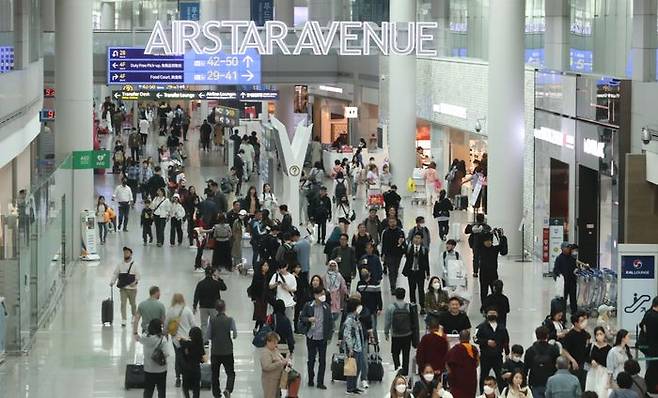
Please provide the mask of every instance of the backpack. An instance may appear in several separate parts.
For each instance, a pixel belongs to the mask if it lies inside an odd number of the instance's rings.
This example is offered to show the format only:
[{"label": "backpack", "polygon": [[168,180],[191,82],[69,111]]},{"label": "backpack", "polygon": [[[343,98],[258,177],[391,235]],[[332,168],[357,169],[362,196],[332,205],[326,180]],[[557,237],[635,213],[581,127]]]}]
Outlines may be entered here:
[{"label": "backpack", "polygon": [[229,179],[228,177],[223,177],[220,182],[220,189],[222,193],[227,194],[231,193],[233,190],[233,185]]},{"label": "backpack", "polygon": [[395,306],[392,317],[392,330],[393,334],[400,336],[410,335],[412,331],[411,328],[411,315],[409,305],[405,303],[406,304],[402,307]]},{"label": "backpack", "polygon": [[[443,262],[445,263],[445,262],[447,255],[447,251],[444,251],[442,255]],[[459,260],[460,258],[459,253],[455,251],[456,259]]]},{"label": "backpack", "polygon": [[167,358],[163,350],[162,349],[163,339],[161,339],[159,344],[158,345],[154,350],[151,356],[151,359],[158,365],[162,366],[166,366],[167,364]]},{"label": "backpack", "polygon": [[339,181],[337,179],[336,183],[335,194],[336,198],[340,199],[341,198],[347,196],[347,188],[345,184],[345,180]]},{"label": "backpack", "polygon": [[534,377],[541,377],[550,376],[553,372],[554,361],[551,355],[551,347],[544,347],[544,349],[542,350],[535,348],[534,366],[530,370]]}]

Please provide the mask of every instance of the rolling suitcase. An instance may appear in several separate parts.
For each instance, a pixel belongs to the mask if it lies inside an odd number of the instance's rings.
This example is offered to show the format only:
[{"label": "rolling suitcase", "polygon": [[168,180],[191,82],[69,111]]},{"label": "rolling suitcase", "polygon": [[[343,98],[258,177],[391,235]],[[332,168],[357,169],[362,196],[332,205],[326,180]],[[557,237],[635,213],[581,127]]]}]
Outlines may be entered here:
[{"label": "rolling suitcase", "polygon": [[113,291],[111,287],[111,295],[109,299],[103,300],[102,304],[101,315],[103,325],[108,324],[112,325],[113,321]]},{"label": "rolling suitcase", "polygon": [[456,194],[454,203],[455,201],[454,209],[457,210],[466,210],[468,207],[468,196],[462,195],[457,195]]},{"label": "rolling suitcase", "polygon": [[368,381],[375,381],[380,382],[383,380],[384,372],[382,358],[379,353],[380,352],[379,345],[376,343],[371,345],[375,348],[373,352],[368,353],[367,360],[367,367],[368,371],[367,378]]},{"label": "rolling suitcase", "polygon": [[124,386],[126,390],[133,389],[140,389],[144,388],[145,381],[145,377],[143,364],[143,351],[141,355],[142,360],[139,359],[140,354],[137,348],[135,354],[133,364],[126,364]]},{"label": "rolling suitcase", "polygon": [[212,386],[212,371],[211,364],[209,363],[202,363],[200,366],[200,372],[201,376],[200,381],[200,385],[202,389],[210,389]]},{"label": "rolling suitcase", "polygon": [[450,226],[449,231],[447,237],[447,239],[452,239],[456,241],[456,242],[460,242],[461,240],[461,233],[462,229],[460,223],[452,223]]},{"label": "rolling suitcase", "polygon": [[332,355],[331,368],[331,383],[337,380],[341,381],[345,381],[347,379],[344,375],[344,367],[346,356],[344,353],[340,352]]}]

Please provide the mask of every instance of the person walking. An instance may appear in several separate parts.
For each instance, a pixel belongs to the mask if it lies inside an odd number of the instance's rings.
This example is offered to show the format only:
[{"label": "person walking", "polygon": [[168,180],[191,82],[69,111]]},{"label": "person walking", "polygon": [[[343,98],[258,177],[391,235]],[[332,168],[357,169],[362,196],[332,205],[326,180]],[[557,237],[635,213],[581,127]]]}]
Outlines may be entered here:
[{"label": "person walking", "polygon": [[107,225],[109,221],[108,208],[107,204],[105,203],[105,199],[102,195],[98,197],[97,202],[95,214],[98,227],[99,231],[99,237],[101,245],[105,244],[108,231]]},{"label": "person walking", "polygon": [[279,337],[276,332],[269,332],[266,337],[266,346],[261,350],[260,357],[260,363],[262,371],[261,376],[261,383],[263,390],[263,398],[278,398],[280,389],[280,381],[282,373],[286,367],[291,365],[291,360],[282,356],[278,349]]},{"label": "person walking", "polygon": [[563,356],[559,356],[556,361],[557,372],[549,378],[546,384],[545,398],[580,398],[582,394],[581,386],[578,378],[569,372],[569,360]]},{"label": "person walking", "polygon": [[[413,237],[411,244],[405,251],[406,262],[403,268],[402,275],[408,278],[409,289],[410,293],[410,301],[415,304],[418,302],[421,309],[420,314],[425,315],[425,299],[424,284],[426,279],[428,280],[430,275],[429,268],[429,256],[428,249],[422,245],[422,234],[416,233]],[[418,293],[418,301],[416,299],[416,290]]]},{"label": "person walking", "polygon": [[201,375],[200,364],[207,362],[203,341],[203,334],[199,327],[195,326],[190,329],[188,338],[179,341],[181,355],[182,385],[183,393],[185,398],[190,398],[190,390],[192,393],[192,398],[200,398],[200,387]]},{"label": "person walking", "polygon": [[293,321],[287,316],[285,304],[282,300],[278,299],[274,303],[272,317],[272,325],[275,332],[280,336],[282,343],[280,341],[279,351],[288,358],[292,357],[294,351],[295,343],[293,329]]},{"label": "person walking", "polygon": [[349,236],[344,233],[340,235],[339,242],[339,246],[333,249],[330,258],[337,262],[338,264],[339,271],[346,283],[348,290],[350,290],[351,282],[354,277],[356,277],[356,264],[357,260],[354,249],[348,245],[349,241]]},{"label": "person walking", "polygon": [[450,212],[454,209],[452,203],[447,197],[446,190],[441,190],[439,193],[439,199],[435,202],[433,210],[433,217],[438,221],[439,235],[441,240],[445,241],[449,232]]},{"label": "person walking", "polygon": [[206,270],[206,274],[205,278],[198,282],[195,289],[193,301],[193,313],[196,314],[198,307],[200,315],[200,324],[204,338],[204,343],[207,344],[209,340],[207,329],[209,318],[214,315],[216,305],[217,301],[221,299],[221,291],[227,290],[225,283],[221,278],[217,269],[208,267]]},{"label": "person walking", "polygon": [[494,233],[487,233],[482,236],[482,245],[478,251],[480,270],[479,283],[480,281],[480,295],[481,299],[486,298],[490,289],[493,294],[494,290],[493,284],[495,280],[499,280],[498,271],[498,261],[499,255],[507,256],[508,250],[507,239],[503,234],[502,230],[497,230],[493,232],[497,234],[500,243],[495,247],[493,244]]},{"label": "person walking", "polygon": [[347,300],[346,309],[347,316],[343,325],[343,338],[344,350],[349,358],[353,358],[356,360],[357,370],[356,375],[346,377],[346,390],[348,394],[359,394],[364,391],[357,388],[357,381],[361,373],[367,365],[364,354],[366,348],[366,344],[365,334],[361,323],[359,319],[359,315],[363,308],[359,301],[355,299]]},{"label": "person walking", "polygon": [[159,320],[161,326],[165,319],[166,311],[165,306],[159,301],[160,297],[160,290],[158,286],[152,286],[149,290],[149,298],[139,303],[135,314],[133,317],[133,335],[138,337],[138,327],[141,319],[141,331],[143,332],[147,331],[150,322],[155,319]]},{"label": "person walking", "polygon": [[372,329],[375,334],[375,338],[377,339],[376,333],[377,329],[377,319],[383,309],[383,304],[381,290],[381,280],[374,280],[367,268],[362,268],[360,273],[361,279],[357,284],[356,291],[361,294],[362,304],[370,313],[372,318]]},{"label": "person walking", "polygon": [[314,369],[316,354],[318,357],[318,364],[317,381],[314,385],[319,389],[326,390],[327,388],[324,383],[324,378],[326,363],[326,355],[327,343],[331,338],[333,331],[333,323],[330,306],[326,301],[326,295],[324,289],[320,287],[316,287],[312,291],[314,300],[306,303],[303,308],[300,314],[300,332],[304,332],[306,336],[308,355],[307,369],[308,371],[308,386],[313,388],[315,375]]},{"label": "person walking", "polygon": [[121,184],[116,187],[112,196],[112,200],[117,202],[119,204],[118,225],[118,230],[121,230],[123,225],[123,231],[127,233],[127,229],[130,207],[134,200],[133,192],[131,188],[127,185],[127,179],[123,177]]},{"label": "person walking", "polygon": [[468,237],[468,242],[469,246],[472,250],[473,258],[473,277],[476,278],[479,276],[480,264],[480,257],[479,253],[483,243],[483,239],[482,238],[483,234],[491,232],[491,227],[485,223],[485,215],[479,212],[476,216],[476,223],[467,225],[464,232]]},{"label": "person walking", "polygon": [[383,276],[383,269],[380,257],[376,250],[376,246],[374,242],[370,241],[365,245],[365,254],[359,259],[358,266],[361,271],[367,270],[374,283],[380,284]]},{"label": "person walking", "polygon": [[240,210],[237,218],[230,223],[231,227],[231,252],[232,264],[234,267],[242,264],[243,253],[242,248],[243,238],[245,230],[245,226],[247,218],[247,212],[244,210]]},{"label": "person walking", "polygon": [[170,232],[170,245],[175,246],[176,242],[181,246],[183,239],[183,233],[182,224],[186,218],[186,214],[185,210],[183,206],[180,202],[180,195],[176,192],[172,197],[172,199],[169,214],[169,218],[171,219]]},{"label": "person walking", "polygon": [[587,346],[591,336],[586,330],[588,321],[588,316],[585,312],[579,311],[572,315],[571,320],[573,326],[561,341],[562,345],[562,354],[568,359],[571,364],[572,373],[577,377],[581,385],[581,390],[585,391],[586,373],[584,366],[587,356]]},{"label": "person walking", "polygon": [[120,326],[125,327],[126,325],[126,305],[129,301],[131,308],[131,315],[134,319],[137,310],[136,307],[136,301],[137,287],[140,277],[137,267],[134,264],[132,248],[127,247],[123,247],[123,261],[117,265],[114,271],[113,276],[110,282],[110,286],[114,286],[115,282],[120,291],[121,309],[122,322]]},{"label": "person walking", "polygon": [[310,281],[309,280],[310,265],[311,251],[311,244],[310,239],[313,236],[308,236],[302,239],[298,230],[294,229],[291,233],[291,238],[294,243],[293,250],[296,256],[297,261],[301,267],[300,279],[306,282]]},{"label": "person walking", "polygon": [[332,318],[335,322],[339,319],[342,311],[343,302],[349,291],[347,288],[346,283],[342,276],[338,271],[338,264],[333,259],[328,262],[327,274],[324,277],[323,283],[330,295]]},{"label": "person walking", "polygon": [[[385,325],[384,334],[387,341],[391,340],[391,351],[395,370],[400,368],[400,374],[407,376],[409,369],[409,357],[412,341],[413,330],[411,309],[409,303],[404,302],[406,291],[402,288],[396,288],[394,293],[395,295],[395,301],[387,309],[385,315]],[[402,355],[402,361],[399,360]]]},{"label": "person walking", "polygon": [[[646,338],[646,345],[644,353],[648,356],[658,356],[658,296],[653,298],[650,309],[646,311],[639,326]],[[644,378],[645,378],[649,393],[658,393],[658,361],[648,361]]]},{"label": "person walking", "polygon": [[[590,343],[585,366],[590,366],[586,376],[585,391],[593,391],[602,396],[606,395],[610,386],[611,372],[613,373],[612,380],[615,381],[615,375],[612,368],[606,368],[606,364],[611,352],[612,348],[608,342],[605,330],[602,326],[597,326],[594,330],[594,342]],[[623,371],[623,363],[620,371]],[[611,362],[615,362],[613,359]]]},{"label": "person walking", "polygon": [[383,274],[388,274],[391,292],[395,291],[398,275],[399,266],[402,258],[405,252],[405,238],[404,233],[398,225],[396,218],[388,218],[388,228],[386,228],[382,234],[381,242],[382,246],[382,253],[384,268]]},{"label": "person walking", "polygon": [[327,189],[324,185],[320,188],[320,192],[317,205],[313,211],[313,218],[315,222],[318,226],[318,243],[324,245],[326,238],[326,224],[328,220],[332,219],[332,207],[331,200],[327,193]]},{"label": "person walking", "polygon": [[183,370],[184,352],[182,351],[181,340],[188,340],[190,331],[193,327],[197,326],[195,317],[191,309],[185,306],[184,296],[180,293],[175,293],[172,298],[171,305],[166,313],[164,325],[166,325],[168,334],[172,337],[175,355],[175,369],[176,379],[175,383],[176,387],[181,387],[181,377]]},{"label": "person walking", "polygon": [[477,371],[479,360],[479,353],[477,349],[470,341],[470,330],[464,329],[459,334],[459,343],[450,349],[447,354],[445,363],[449,370],[448,375],[448,383],[451,387],[450,391],[455,398],[472,398],[476,395],[477,387]]},{"label": "person walking", "polygon": [[[628,330],[620,329],[617,333],[615,338],[614,345],[607,354],[605,362],[600,362],[601,364],[605,363],[608,370],[612,376],[612,380],[616,380],[618,374],[624,370],[624,365],[626,361],[634,359],[630,347],[630,335]],[[595,331],[595,339],[597,331],[602,330],[597,328]],[[607,345],[607,338],[606,343]]]},{"label": "person walking", "polygon": [[510,311],[509,299],[503,294],[503,290],[504,284],[502,280],[497,280],[493,282],[493,293],[490,294],[483,299],[482,304],[481,311],[483,314],[486,308],[495,307],[498,312],[498,321],[501,325],[506,326],[507,315]]},{"label": "person walking", "polygon": [[278,267],[278,271],[272,276],[269,282],[269,289],[276,289],[276,300],[282,300],[285,306],[285,312],[288,319],[294,319],[295,293],[297,289],[297,282],[295,276],[288,271],[289,265],[286,263],[281,263]]},{"label": "person walking", "polygon": [[432,318],[436,318],[438,321],[442,314],[448,311],[448,307],[449,297],[447,292],[442,287],[442,282],[440,278],[436,276],[434,276],[429,279],[427,291],[425,295],[425,310],[427,314],[426,323],[428,326]]},{"label": "person walking", "polygon": [[414,236],[418,234],[421,235],[421,243],[424,248],[429,252],[430,247],[431,243],[430,231],[425,225],[425,218],[421,216],[415,218],[416,224],[409,231],[407,235],[407,243],[410,244],[412,243]]},{"label": "person walking", "polygon": [[444,312],[439,315],[439,321],[444,330],[448,334],[459,334],[462,330],[471,330],[471,325],[469,317],[465,312],[461,311],[462,301],[459,297],[453,296],[448,300],[448,311]]},{"label": "person walking", "polygon": [[215,246],[213,251],[211,263],[213,267],[219,269],[223,268],[230,272],[232,271],[231,248],[232,229],[228,224],[224,213],[219,213],[218,215],[216,224],[210,230],[201,230],[205,233],[212,233],[212,237],[215,241]]},{"label": "person walking", "polygon": [[422,337],[418,345],[416,352],[416,363],[419,369],[423,369],[426,365],[430,365],[437,376],[441,376],[445,369],[445,361],[449,346],[447,339],[444,334],[436,317],[432,317],[429,323],[429,332]]},{"label": "person walking", "polygon": [[510,355],[509,342],[509,335],[506,328],[502,325],[498,323],[498,314],[496,308],[491,307],[486,310],[486,320],[477,327],[477,332],[475,342],[479,345],[481,354],[480,373],[480,389],[482,389],[484,382],[484,378],[489,375],[490,371],[493,370],[497,380],[497,384],[502,385],[502,375],[503,355]]},{"label": "person walking", "polygon": [[165,192],[163,188],[158,188],[154,199],[151,205],[153,209],[154,221],[155,221],[156,237],[157,246],[162,247],[164,243],[164,233],[167,221],[170,213],[171,203],[165,195]]},{"label": "person walking", "polygon": [[265,261],[258,265],[254,268],[254,272],[251,284],[247,290],[247,293],[253,304],[253,313],[252,320],[256,322],[252,333],[255,335],[266,322],[268,304],[273,305],[272,296],[269,292],[269,281],[273,273],[270,269],[268,262]]},{"label": "person walking", "polygon": [[552,376],[556,371],[555,365],[557,358],[561,355],[558,346],[548,343],[549,331],[545,326],[540,326],[535,331],[536,340],[531,347],[526,350],[524,361],[529,374],[528,383],[532,390],[535,398],[544,398],[548,378]]},{"label": "person walking", "polygon": [[224,392],[224,398],[230,398],[234,388],[235,377],[233,347],[233,340],[237,338],[237,329],[234,319],[226,315],[226,305],[224,301],[220,299],[215,304],[216,314],[209,319],[207,332],[208,337],[211,342],[212,391],[215,397],[220,397],[221,392],[219,376],[220,368],[223,365],[227,378],[226,386]]},{"label": "person walking", "polygon": [[162,319],[154,318],[149,321],[147,325],[146,330],[142,336],[136,334],[136,338],[143,346],[144,361],[143,365],[144,369],[144,398],[151,398],[156,388],[158,392],[158,398],[166,398],[166,384],[167,368],[169,359],[173,354],[171,349],[172,345],[168,335],[163,333],[162,326]]}]

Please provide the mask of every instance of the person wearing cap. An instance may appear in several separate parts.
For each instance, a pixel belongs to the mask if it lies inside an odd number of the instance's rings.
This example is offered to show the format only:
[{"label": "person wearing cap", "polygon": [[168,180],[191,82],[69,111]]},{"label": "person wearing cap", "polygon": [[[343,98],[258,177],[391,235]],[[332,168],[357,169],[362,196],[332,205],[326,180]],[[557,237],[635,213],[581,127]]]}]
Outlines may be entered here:
[{"label": "person wearing cap", "polygon": [[183,236],[182,224],[185,218],[186,214],[185,210],[183,206],[180,202],[180,195],[176,192],[172,197],[171,205],[169,212],[169,216],[171,220],[170,231],[170,243],[173,247],[176,243],[176,236],[177,238],[178,245],[182,244]]},{"label": "person wearing cap", "polygon": [[564,241],[561,245],[562,252],[557,257],[554,264],[553,275],[555,281],[560,274],[564,279],[564,292],[563,294],[564,300],[565,307],[568,299],[570,309],[572,314],[576,313],[577,309],[576,293],[577,289],[577,281],[575,273],[577,266],[576,258],[572,256],[574,245]]},{"label": "person wearing cap", "polygon": [[134,317],[137,309],[136,304],[137,286],[139,281],[140,275],[132,257],[133,253],[132,249],[128,247],[123,247],[123,261],[117,265],[114,271],[113,276],[109,284],[114,287],[115,282],[120,290],[121,310],[122,321],[121,326],[126,327],[126,306],[127,302],[130,302],[132,318]]},{"label": "person wearing cap", "polygon": [[480,296],[482,300],[488,296],[490,289],[493,294],[494,292],[493,282],[499,279],[498,274],[498,255],[507,255],[508,251],[507,241],[501,229],[497,231],[499,238],[499,245],[495,246],[493,244],[493,233],[484,233],[482,237],[482,245],[478,251],[480,259],[480,270],[479,274],[480,286]]}]

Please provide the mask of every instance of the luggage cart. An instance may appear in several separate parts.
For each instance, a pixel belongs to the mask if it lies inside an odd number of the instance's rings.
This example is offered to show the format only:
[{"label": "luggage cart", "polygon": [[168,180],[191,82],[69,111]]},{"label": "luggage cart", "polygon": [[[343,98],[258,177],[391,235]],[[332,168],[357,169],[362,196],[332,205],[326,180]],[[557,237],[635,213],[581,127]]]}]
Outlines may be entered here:
[{"label": "luggage cart", "polygon": [[424,170],[421,168],[415,168],[413,171],[412,178],[415,184],[415,190],[412,194],[411,201],[412,204],[422,205],[420,204],[426,205],[427,203],[426,191],[427,189],[425,181]]}]

